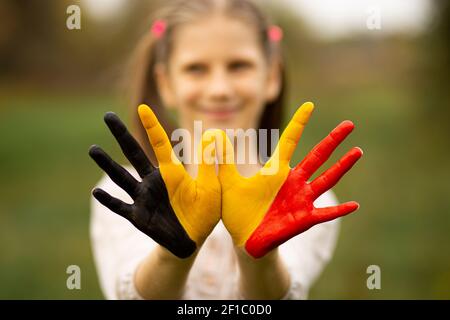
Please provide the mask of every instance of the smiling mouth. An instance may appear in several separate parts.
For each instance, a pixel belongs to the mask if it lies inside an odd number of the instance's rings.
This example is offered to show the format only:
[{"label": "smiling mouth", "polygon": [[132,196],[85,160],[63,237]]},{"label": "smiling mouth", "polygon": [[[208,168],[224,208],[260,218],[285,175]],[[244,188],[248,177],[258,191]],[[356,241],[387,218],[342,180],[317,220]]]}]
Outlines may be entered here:
[{"label": "smiling mouth", "polygon": [[234,107],[236,108],[219,108],[215,109],[197,108],[197,111],[202,113],[213,119],[218,120],[224,120],[228,119],[232,117],[240,111],[243,109],[239,107]]}]

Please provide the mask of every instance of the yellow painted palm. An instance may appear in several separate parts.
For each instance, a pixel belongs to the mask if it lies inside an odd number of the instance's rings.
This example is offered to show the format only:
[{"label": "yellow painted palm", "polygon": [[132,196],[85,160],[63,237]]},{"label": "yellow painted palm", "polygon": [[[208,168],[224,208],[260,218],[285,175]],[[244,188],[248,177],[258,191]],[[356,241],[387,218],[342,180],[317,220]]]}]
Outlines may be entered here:
[{"label": "yellow painted palm", "polygon": [[207,131],[203,134],[201,143],[198,152],[201,153],[197,179],[193,179],[187,172],[184,167],[173,152],[171,144],[166,133],[149,107],[145,105],[141,105],[138,109],[139,115],[143,125],[147,133],[159,164],[159,170],[164,181],[165,185],[171,205],[179,221],[191,239],[195,241],[197,245],[201,244],[211,232],[220,219],[221,203],[221,189],[219,181],[215,171],[215,150],[214,146],[215,134],[214,130]]}]

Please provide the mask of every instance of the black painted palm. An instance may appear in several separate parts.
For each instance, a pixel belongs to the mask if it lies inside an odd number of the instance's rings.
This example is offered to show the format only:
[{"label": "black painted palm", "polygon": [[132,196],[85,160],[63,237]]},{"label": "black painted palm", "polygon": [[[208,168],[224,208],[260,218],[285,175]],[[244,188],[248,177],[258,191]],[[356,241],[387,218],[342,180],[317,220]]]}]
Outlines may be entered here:
[{"label": "black painted palm", "polygon": [[[139,174],[143,181],[138,181],[125,169],[114,161],[99,147],[94,145],[88,152],[94,160],[108,175],[114,182],[130,195],[134,202],[131,205],[113,197],[99,188],[93,189],[93,196],[106,207],[130,221],[134,226],[178,257],[183,258],[189,257],[212,230],[220,218],[220,187],[218,182],[211,194],[202,189],[198,193],[203,195],[203,199],[208,198],[208,203],[205,207],[210,210],[206,224],[211,230],[202,230],[203,234],[198,230],[195,221],[191,223],[192,213],[196,212],[196,207],[192,202],[180,206],[178,197],[188,192],[199,184],[188,175],[180,163],[174,163],[176,170],[170,170],[170,165],[164,167],[166,172],[172,172],[165,180],[159,168],[153,166],[138,143],[129,132],[118,116],[110,112],[105,115],[104,120],[119,144],[124,154]],[[172,181],[177,172],[183,176],[176,179],[176,185]],[[199,228],[205,228],[205,221],[199,221]],[[158,158],[158,146],[152,144]],[[199,172],[206,170],[210,172],[211,168],[204,169],[200,166]],[[168,193],[167,181],[172,188]],[[185,208],[189,209],[189,205],[192,211],[186,212]],[[174,200],[176,202],[175,211],[173,204]],[[164,137],[168,139],[164,131]],[[195,197],[191,202],[196,201]],[[189,190],[184,190],[188,186]]]}]

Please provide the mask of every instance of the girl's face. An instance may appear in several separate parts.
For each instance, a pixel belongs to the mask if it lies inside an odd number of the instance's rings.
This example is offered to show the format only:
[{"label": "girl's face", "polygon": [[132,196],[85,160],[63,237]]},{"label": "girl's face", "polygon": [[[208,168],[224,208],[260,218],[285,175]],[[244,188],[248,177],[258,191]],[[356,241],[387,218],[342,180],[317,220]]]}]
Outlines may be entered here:
[{"label": "girl's face", "polygon": [[252,27],[238,20],[221,15],[216,15],[179,27],[173,35],[173,44],[167,67],[157,66],[156,73],[159,89],[165,105],[178,110],[180,118],[180,125],[188,129],[193,129],[193,122],[201,119],[203,129],[214,128],[224,129],[228,128],[239,129],[257,128],[265,104],[277,97],[280,87],[279,70],[275,63],[269,63],[264,55],[261,45],[258,40],[256,33]]}]

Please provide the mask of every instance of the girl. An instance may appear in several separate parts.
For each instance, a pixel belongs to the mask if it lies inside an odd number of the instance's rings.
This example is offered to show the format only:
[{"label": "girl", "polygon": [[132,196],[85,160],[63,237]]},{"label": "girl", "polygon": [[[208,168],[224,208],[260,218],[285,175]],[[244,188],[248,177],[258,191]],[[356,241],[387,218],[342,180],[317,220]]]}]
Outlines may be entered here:
[{"label": "girl", "polygon": [[[233,150],[237,151],[222,129],[276,129],[280,127],[285,85],[282,59],[280,51],[281,30],[270,25],[266,17],[248,0],[183,0],[175,1],[156,14],[152,27],[139,44],[135,58],[132,111],[135,116],[134,131],[139,144],[116,115],[107,113],[105,121],[132,165],[122,168],[97,146],[90,148],[90,155],[107,174],[93,191],[91,233],[94,255],[103,292],[110,299],[305,299],[310,287],[331,257],[334,250],[338,229],[337,217],[356,211],[358,204],[351,202],[337,206],[337,201],[330,189],[363,153],[355,147],[337,163],[312,182],[306,182],[354,127],[350,121],[345,121],[335,129],[292,171],[288,163],[313,108],[311,103],[304,104],[295,114],[282,136],[271,158],[265,165],[248,163],[235,164]],[[169,116],[171,110],[178,115],[178,125],[194,135],[194,121],[201,121],[203,129],[215,128],[219,130],[205,132],[200,143],[200,164],[180,163],[174,155],[169,139],[173,131]],[[248,158],[261,151],[252,139],[246,151]],[[191,149],[190,142],[184,142],[187,152]],[[219,163],[217,171],[214,164],[215,154]],[[269,174],[263,170],[276,168]]]}]

